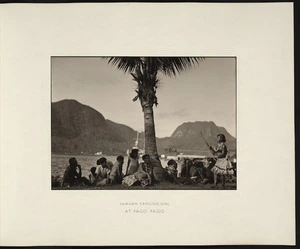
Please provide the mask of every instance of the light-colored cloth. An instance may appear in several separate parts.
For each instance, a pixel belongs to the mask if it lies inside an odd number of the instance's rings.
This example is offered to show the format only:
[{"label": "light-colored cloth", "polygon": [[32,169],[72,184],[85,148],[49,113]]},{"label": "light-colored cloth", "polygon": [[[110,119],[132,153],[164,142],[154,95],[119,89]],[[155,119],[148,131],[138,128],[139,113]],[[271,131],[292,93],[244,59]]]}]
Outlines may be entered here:
[{"label": "light-colored cloth", "polygon": [[97,178],[99,173],[99,177],[97,182],[96,185],[103,185],[107,184],[107,177],[109,177],[110,171],[110,169],[106,168],[105,169],[102,165],[98,165],[95,172],[97,176]]},{"label": "light-colored cloth", "polygon": [[165,169],[168,175],[173,175],[177,176],[177,170],[175,166],[176,165],[168,165]]},{"label": "light-colored cloth", "polygon": [[107,168],[105,168],[101,165],[98,165],[96,168],[96,172],[95,170],[96,175],[100,174],[100,178],[106,178],[107,176],[110,172],[111,171]]},{"label": "light-colored cloth", "polygon": [[125,177],[124,176],[122,183],[122,185],[127,186],[132,186],[136,181],[137,183],[138,179],[136,179],[135,175],[130,175]]},{"label": "light-colored cloth", "polygon": [[183,168],[185,167],[184,162],[184,160],[179,160],[177,166],[177,177],[181,177]]},{"label": "light-colored cloth", "polygon": [[152,182],[152,180],[150,174],[147,174],[143,172],[139,171],[137,171],[134,175],[136,179],[140,182],[141,186],[145,187],[146,186],[151,184]]},{"label": "light-colored cloth", "polygon": [[230,160],[229,160],[226,158],[218,158],[216,164],[212,167],[211,171],[216,174],[225,175],[233,175],[234,173]]}]

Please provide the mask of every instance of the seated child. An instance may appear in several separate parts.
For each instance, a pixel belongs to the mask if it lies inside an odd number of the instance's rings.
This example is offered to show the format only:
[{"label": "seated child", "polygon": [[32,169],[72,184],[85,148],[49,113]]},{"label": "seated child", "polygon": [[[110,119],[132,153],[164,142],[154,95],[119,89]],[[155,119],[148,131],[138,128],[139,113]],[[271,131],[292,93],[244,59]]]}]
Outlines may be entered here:
[{"label": "seated child", "polygon": [[96,167],[92,167],[90,170],[91,173],[89,175],[89,180],[92,185],[96,180]]},{"label": "seated child", "polygon": [[144,162],[140,163],[138,169],[134,174],[136,178],[137,179],[138,179],[143,187],[147,186],[152,184],[153,176],[153,164],[149,155],[148,154],[144,154],[142,158]]},{"label": "seated child", "polygon": [[97,165],[95,173],[96,173],[96,179],[94,184],[97,186],[100,186],[105,185],[110,183],[109,174],[110,176],[110,170],[108,165],[107,164],[107,159],[103,157],[97,160]]}]

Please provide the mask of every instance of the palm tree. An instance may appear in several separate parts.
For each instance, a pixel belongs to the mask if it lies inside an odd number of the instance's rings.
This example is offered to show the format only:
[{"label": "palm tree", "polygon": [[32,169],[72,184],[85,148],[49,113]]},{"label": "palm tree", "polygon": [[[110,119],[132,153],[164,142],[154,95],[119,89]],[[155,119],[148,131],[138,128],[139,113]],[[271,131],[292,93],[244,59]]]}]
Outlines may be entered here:
[{"label": "palm tree", "polygon": [[167,76],[175,76],[182,71],[192,67],[195,64],[204,59],[201,57],[108,57],[108,63],[114,65],[120,70],[124,71],[124,73],[130,73],[137,84],[136,94],[137,94],[133,101],[139,99],[144,115],[145,148],[145,153],[154,156],[158,155],[157,150],[154,119],[153,110],[153,105],[157,106],[158,104],[156,93],[157,88],[160,81],[158,77],[159,72]]}]

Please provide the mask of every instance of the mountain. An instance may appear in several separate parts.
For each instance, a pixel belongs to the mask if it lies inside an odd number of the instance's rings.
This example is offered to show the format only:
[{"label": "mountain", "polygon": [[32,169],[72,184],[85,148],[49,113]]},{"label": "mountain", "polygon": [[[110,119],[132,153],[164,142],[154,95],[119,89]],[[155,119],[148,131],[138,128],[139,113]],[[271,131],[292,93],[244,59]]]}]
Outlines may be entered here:
[{"label": "mountain", "polygon": [[109,154],[113,155],[118,154],[124,154],[128,148],[132,147],[134,141],[133,140],[136,136],[136,131],[127,126],[113,122],[104,118],[102,114],[90,107],[82,104],[74,100],[64,100],[52,103],[51,116],[52,120],[51,125],[52,151],[54,153],[64,153],[77,154],[83,152],[89,154],[102,151],[105,154]]},{"label": "mountain", "polygon": [[[125,125],[116,123],[105,118],[101,113],[90,107],[82,104],[75,100],[63,100],[52,103],[51,114],[51,123],[52,153],[59,153],[79,154],[83,152],[86,154],[93,154],[100,151],[107,155],[125,154],[127,150],[133,146],[138,132]],[[226,144],[230,150],[236,151],[236,139],[228,133],[224,127],[219,127],[214,122],[199,121],[184,123],[175,129],[171,137],[157,138],[158,154],[164,154],[168,151],[173,150],[187,154],[193,154],[210,155],[205,142],[200,135],[200,130],[206,141],[211,145],[216,145],[217,141],[216,138],[217,134],[222,133],[226,136]],[[143,134],[141,134],[139,139],[143,139]]]},{"label": "mountain", "polygon": [[[194,122],[188,122],[184,123],[178,127],[176,129],[170,137],[158,139],[158,150],[162,153],[166,153],[168,149],[176,149],[177,152],[181,152],[185,154],[192,154],[211,155],[206,144],[204,140],[206,140],[208,144],[214,146],[217,142],[217,135],[221,133],[225,134],[226,140],[226,144],[229,150],[234,151],[236,150],[236,139],[228,133],[226,129],[222,127],[217,126],[214,122],[210,121],[198,121]],[[200,133],[201,132],[204,138],[203,139]]]}]

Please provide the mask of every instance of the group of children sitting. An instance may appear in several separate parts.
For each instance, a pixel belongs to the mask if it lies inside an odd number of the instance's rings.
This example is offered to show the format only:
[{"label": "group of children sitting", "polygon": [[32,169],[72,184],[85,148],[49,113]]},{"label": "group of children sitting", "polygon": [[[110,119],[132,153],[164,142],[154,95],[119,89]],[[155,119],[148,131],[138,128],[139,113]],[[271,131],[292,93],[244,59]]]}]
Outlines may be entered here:
[{"label": "group of children sitting", "polygon": [[[63,187],[67,187],[83,185],[92,186],[101,186],[111,184],[121,184],[126,186],[139,185],[139,184],[144,187],[155,183],[162,180],[168,180],[171,182],[181,184],[178,180],[177,175],[177,164],[175,160],[169,160],[166,168],[163,169],[158,159],[150,158],[149,154],[143,155],[142,159],[143,161],[139,163],[138,154],[138,149],[133,149],[129,156],[125,173],[123,173],[124,160],[124,156],[118,156],[114,164],[103,157],[97,160],[97,166],[90,169],[89,179],[82,176],[81,166],[77,162],[76,158],[69,158],[69,165],[65,170],[61,186]],[[158,177],[158,169],[163,170],[163,176]]]}]

